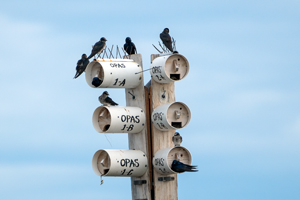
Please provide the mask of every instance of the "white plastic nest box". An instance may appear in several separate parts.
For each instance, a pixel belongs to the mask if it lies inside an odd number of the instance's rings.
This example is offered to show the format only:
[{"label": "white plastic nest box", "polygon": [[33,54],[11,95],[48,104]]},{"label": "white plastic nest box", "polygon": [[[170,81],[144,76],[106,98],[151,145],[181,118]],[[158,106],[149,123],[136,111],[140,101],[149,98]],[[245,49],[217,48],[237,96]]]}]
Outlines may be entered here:
[{"label": "white plastic nest box", "polygon": [[146,120],[144,111],[140,108],[136,107],[126,107],[118,106],[114,107],[110,106],[100,106],[94,111],[92,119],[95,130],[99,132],[100,133],[137,133],[143,130],[145,126],[145,122]]},{"label": "white plastic nest box", "polygon": [[185,57],[180,54],[173,54],[171,55],[161,56],[154,59],[151,64],[150,69],[151,76],[156,82],[161,83],[168,83],[181,80],[186,77],[189,71],[189,65],[188,61]]},{"label": "white plastic nest box", "polygon": [[138,86],[142,81],[142,77],[143,73],[139,73],[142,71],[142,67],[131,59],[98,59],[89,63],[85,71],[85,75],[86,81],[91,88],[96,88],[92,83],[95,76],[103,81],[97,88],[134,88]]},{"label": "white plastic nest box", "polygon": [[192,161],[192,158],[191,153],[185,148],[180,146],[178,147],[177,147],[162,149],[156,152],[153,158],[153,164],[154,168],[158,173],[163,174],[173,174],[178,173],[171,169],[171,167],[173,160],[176,160],[185,164],[191,165]]},{"label": "white plastic nest box", "polygon": [[92,161],[92,166],[95,173],[99,176],[114,176],[135,177],[139,177],[145,174],[148,166],[147,156],[143,152],[139,150],[108,150],[102,149],[104,150],[98,150],[94,155]]},{"label": "white plastic nest box", "polygon": [[176,129],[180,129],[186,126],[187,126],[190,121],[191,117],[191,113],[189,108],[184,103],[180,102],[176,102],[172,103],[166,104],[159,106],[153,110],[152,115],[152,122],[155,127],[159,130],[162,131],[166,131]]}]

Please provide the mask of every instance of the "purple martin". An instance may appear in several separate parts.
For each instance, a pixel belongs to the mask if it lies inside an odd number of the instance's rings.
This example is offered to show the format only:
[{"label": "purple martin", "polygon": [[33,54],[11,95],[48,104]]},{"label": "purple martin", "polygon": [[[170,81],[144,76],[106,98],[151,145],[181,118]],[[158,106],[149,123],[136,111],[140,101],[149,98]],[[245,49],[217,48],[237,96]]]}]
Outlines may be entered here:
[{"label": "purple martin", "polygon": [[79,60],[78,60],[76,68],[76,73],[74,77],[74,79],[78,78],[85,70],[88,64],[89,64],[89,59],[88,61],[87,56],[86,54],[82,54],[82,58]]},{"label": "purple martin", "polygon": [[178,173],[189,172],[196,172],[199,170],[196,170],[196,166],[192,166],[187,164],[185,164],[176,160],[173,160],[171,167],[172,170]]},{"label": "purple martin", "polygon": [[180,145],[182,142],[182,138],[178,132],[175,132],[174,136],[172,138],[173,144],[174,142],[175,147],[177,146],[181,146]]},{"label": "purple martin", "polygon": [[126,43],[124,45],[124,50],[129,54],[127,55],[136,54],[137,51],[136,50],[135,44],[132,42],[130,37],[127,37],[125,40]]},{"label": "purple martin", "polygon": [[119,105],[113,101],[109,96],[108,98],[109,94],[107,91],[104,91],[102,95],[100,96],[99,96],[98,100],[99,98],[99,102],[105,106],[113,105],[111,106]]},{"label": "purple martin", "polygon": [[100,55],[103,50],[104,49],[106,45],[106,41],[107,41],[105,37],[103,37],[99,40],[101,41],[96,42],[95,45],[94,45],[90,55],[89,55],[87,59],[89,59],[96,55],[96,54]]},{"label": "purple martin", "polygon": [[92,85],[96,86],[94,87],[98,87],[102,84],[103,80],[101,78],[95,77],[94,77],[92,81]]},{"label": "purple martin", "polygon": [[172,43],[171,37],[170,37],[169,33],[169,29],[167,28],[166,27],[160,35],[160,38],[165,46],[172,52],[173,52]]}]

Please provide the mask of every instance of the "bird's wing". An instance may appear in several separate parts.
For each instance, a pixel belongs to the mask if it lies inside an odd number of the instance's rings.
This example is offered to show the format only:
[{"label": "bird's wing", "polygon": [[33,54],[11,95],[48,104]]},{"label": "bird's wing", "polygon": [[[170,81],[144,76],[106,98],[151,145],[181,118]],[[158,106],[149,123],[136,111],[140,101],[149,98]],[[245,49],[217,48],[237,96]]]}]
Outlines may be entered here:
[{"label": "bird's wing", "polygon": [[77,63],[76,70],[80,69],[78,68],[83,65],[83,60],[81,58],[80,61],[79,59]]},{"label": "bird's wing", "polygon": [[160,37],[163,42],[171,42],[171,38],[169,34],[163,33],[162,34],[161,32]]},{"label": "bird's wing", "polygon": [[94,46],[93,51],[95,51],[97,53],[104,48],[105,44],[106,43],[99,41],[101,42],[97,42]]},{"label": "bird's wing", "polygon": [[91,53],[88,57],[87,59],[89,59],[94,56],[98,53],[104,49],[105,45],[105,43],[100,41],[96,43],[94,44],[96,45],[94,45]]},{"label": "bird's wing", "polygon": [[110,104],[115,105],[116,105],[118,104],[114,102],[110,97],[106,97],[105,101]]},{"label": "bird's wing", "polygon": [[128,43],[125,43],[124,46],[124,50],[129,54],[130,54],[129,50],[129,46]]},{"label": "bird's wing", "polygon": [[89,63],[89,60],[87,59],[83,61],[83,65],[85,69],[86,67]]},{"label": "bird's wing", "polygon": [[136,47],[134,43],[132,43],[134,49],[134,53],[137,53],[137,51]]}]

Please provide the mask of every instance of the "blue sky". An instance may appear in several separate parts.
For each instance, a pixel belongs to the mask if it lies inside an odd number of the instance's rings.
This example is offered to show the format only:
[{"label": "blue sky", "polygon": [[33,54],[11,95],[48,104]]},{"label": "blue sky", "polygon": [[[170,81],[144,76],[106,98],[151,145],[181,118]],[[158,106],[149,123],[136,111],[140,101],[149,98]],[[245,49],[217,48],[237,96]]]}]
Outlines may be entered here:
[{"label": "blue sky", "polygon": [[[36,1],[2,1],[0,9],[0,34],[1,69],[0,88],[1,92],[0,105],[0,199],[96,199],[127,200],[131,199],[130,178],[104,177],[104,184],[100,186],[100,178],[94,174],[91,164],[92,155],[99,149],[128,149],[127,134],[101,134],[95,131],[92,124],[92,112],[100,105],[97,99],[104,89],[92,89],[86,83],[83,75],[74,81],[76,63],[82,53],[90,53],[92,45],[102,37],[106,37],[108,46],[117,45],[122,46],[127,36],[131,37],[143,59],[144,70],[150,67],[150,55],[157,53],[151,45],[159,42],[159,34],[167,26],[170,30],[170,35],[177,40],[177,50],[189,60],[190,72],[184,80],[175,83],[176,99],[188,105],[192,113],[190,125],[179,131],[183,137],[183,146],[189,149],[193,157],[193,164],[198,165],[199,173],[186,173],[178,175],[178,199],[231,200],[295,200],[300,198],[300,103],[299,57],[300,47],[299,2],[293,0],[279,1],[176,1]],[[126,105],[124,89],[109,89],[110,95],[121,105]],[[150,78],[150,73],[144,73],[145,85]]]}]

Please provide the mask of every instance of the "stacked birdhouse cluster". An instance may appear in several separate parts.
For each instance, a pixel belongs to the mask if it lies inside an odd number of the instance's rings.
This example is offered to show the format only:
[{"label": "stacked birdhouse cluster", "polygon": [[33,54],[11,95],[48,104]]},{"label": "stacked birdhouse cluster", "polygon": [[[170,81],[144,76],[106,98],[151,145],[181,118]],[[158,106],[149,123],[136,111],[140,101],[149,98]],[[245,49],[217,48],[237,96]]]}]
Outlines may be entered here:
[{"label": "stacked birdhouse cluster", "polygon": [[[163,45],[159,44],[163,50],[161,52],[153,45],[160,53],[151,55],[151,64],[149,69],[151,76],[150,87],[145,87],[143,74],[142,57],[140,54],[136,54],[136,48],[129,37],[126,38],[126,42],[123,50],[126,55],[121,58],[100,58],[100,54],[106,52],[106,38],[102,38],[94,45],[90,55],[83,54],[82,59],[77,62],[75,78],[79,77],[85,71],[85,78],[88,85],[93,88],[118,88],[125,89],[126,101],[126,106],[120,106],[114,100],[109,97],[109,93],[105,90],[99,98],[99,102],[103,105],[96,108],[92,116],[93,125],[95,130],[100,133],[128,133],[129,146],[129,150],[123,150],[101,149],[94,154],[92,161],[92,166],[95,173],[100,176],[115,176],[132,177],[132,183],[133,199],[151,199],[151,194],[160,192],[157,189],[166,192],[168,187],[166,182],[171,183],[173,180],[173,185],[177,187],[176,174],[188,171],[192,172],[195,171],[195,166],[191,166],[192,159],[191,154],[185,147],[181,146],[182,136],[175,130],[185,128],[189,123],[191,119],[191,112],[187,105],[181,102],[175,102],[174,83],[184,79],[187,75],[189,71],[189,64],[187,59],[176,51],[175,40],[170,38],[169,29],[166,28],[160,35]],[[98,58],[94,57],[93,61],[89,63],[89,59],[98,54]],[[152,190],[157,190],[156,192],[149,192]],[[171,197],[175,199],[177,194]],[[139,186],[146,184],[146,187]]]}]

